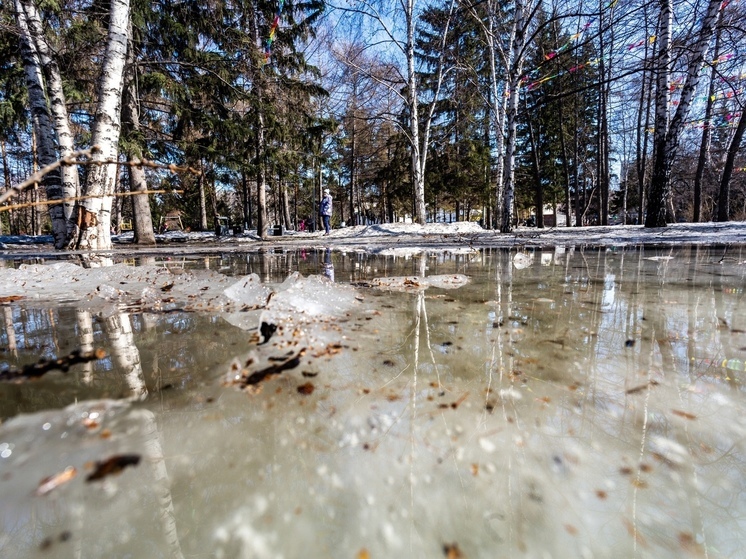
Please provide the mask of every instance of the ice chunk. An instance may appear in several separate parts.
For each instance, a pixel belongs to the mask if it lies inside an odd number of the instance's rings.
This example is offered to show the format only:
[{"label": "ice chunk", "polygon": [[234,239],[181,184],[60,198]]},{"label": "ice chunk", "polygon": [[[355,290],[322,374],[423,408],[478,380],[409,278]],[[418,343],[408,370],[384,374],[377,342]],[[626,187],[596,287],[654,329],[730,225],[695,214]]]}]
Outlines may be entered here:
[{"label": "ice chunk", "polygon": [[469,283],[469,277],[462,274],[446,274],[448,275],[418,276],[400,276],[376,278],[371,281],[372,285],[381,289],[400,290],[416,290],[425,289],[432,287],[443,289],[454,289],[459,288]]},{"label": "ice chunk", "polygon": [[264,306],[267,302],[269,297],[274,291],[267,286],[262,284],[258,274],[250,274],[237,281],[224,290],[224,295],[234,302],[251,307],[256,308]]}]

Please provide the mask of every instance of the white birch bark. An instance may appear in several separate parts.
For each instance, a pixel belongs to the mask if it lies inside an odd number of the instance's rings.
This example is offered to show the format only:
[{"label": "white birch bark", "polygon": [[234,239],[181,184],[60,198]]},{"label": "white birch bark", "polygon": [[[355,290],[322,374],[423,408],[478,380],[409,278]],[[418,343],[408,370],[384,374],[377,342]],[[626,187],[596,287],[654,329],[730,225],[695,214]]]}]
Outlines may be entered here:
[{"label": "white birch bark", "polygon": [[506,130],[504,164],[504,175],[505,179],[503,200],[502,219],[500,226],[501,232],[508,233],[512,231],[513,224],[515,189],[515,160],[517,125],[517,117],[520,97],[521,77],[525,57],[524,50],[526,38],[526,30],[529,20],[527,15],[531,7],[531,1],[515,0],[515,18],[511,35],[514,37],[512,47],[508,74],[509,96],[506,114]]},{"label": "white birch bark", "polygon": [[408,91],[408,101],[410,113],[411,158],[412,176],[414,203],[414,218],[418,223],[425,224],[424,177],[421,164],[422,155],[420,145],[419,114],[417,80],[415,66],[415,52],[414,48],[415,32],[415,0],[407,0],[405,6],[405,13],[407,33],[406,52]]},{"label": "white birch bark", "polygon": [[[64,158],[75,152],[74,139],[70,124],[59,66],[44,35],[43,28],[39,14],[33,2],[26,0],[21,1],[31,35],[39,57],[46,82],[46,93],[48,97],[50,109],[57,140],[59,144],[59,157]],[[62,194],[65,199],[69,199],[79,195],[79,180],[77,166],[66,165],[61,167]],[[70,219],[74,208],[74,201],[63,202],[63,209],[66,221]]]},{"label": "white birch bark", "polygon": [[110,232],[112,197],[118,170],[117,166],[112,164],[95,165],[96,161],[116,160],[118,156],[118,144],[121,126],[120,119],[124,69],[127,51],[127,43],[130,8],[129,0],[111,0],[107,44],[99,85],[99,96],[92,134],[92,145],[98,146],[100,150],[90,156],[93,163],[89,168],[83,194],[94,198],[88,198],[77,205],[75,228],[75,248],[83,250],[111,249],[111,237]]},{"label": "white birch bark", "polygon": [[199,193],[200,224],[200,230],[205,231],[208,229],[207,214],[207,203],[205,187],[205,178],[204,167],[201,163],[200,166],[202,171],[199,177],[198,183]]},{"label": "white birch bark", "polygon": [[[261,239],[266,239],[268,235],[268,222],[266,198],[266,180],[265,157],[266,146],[265,131],[265,124],[262,104],[264,99],[266,84],[260,69],[257,69],[254,82],[254,92],[257,98],[256,105],[256,169],[257,197],[257,234]],[[251,32],[256,45],[261,45],[262,39],[259,32],[258,14],[255,6],[250,19]]]},{"label": "white birch bark", "polygon": [[257,113],[257,233],[260,238],[265,239],[268,237],[268,221],[266,195],[266,171],[264,154],[266,149],[264,117],[262,108],[260,103]]},{"label": "white birch bark", "polygon": [[[425,185],[425,179],[429,142],[435,108],[435,101],[431,104],[430,109],[423,122],[420,131],[419,102],[419,92],[415,62],[415,51],[414,47],[416,26],[415,0],[406,0],[405,15],[407,23],[407,40],[406,47],[408,90],[410,110],[410,130],[412,149],[412,164],[414,196],[414,216],[416,221],[421,224],[426,223]],[[449,7],[449,13],[442,33],[436,73],[435,89],[433,99],[438,100],[444,77],[447,72],[445,65],[445,47],[455,5],[455,0],[451,0]]]},{"label": "white birch bark", "polygon": [[[20,32],[20,44],[25,73],[25,79],[28,92],[31,116],[37,140],[37,150],[40,167],[55,163],[58,158],[55,135],[45,91],[45,84],[41,62],[33,41],[23,6],[19,0],[15,0],[15,7],[17,14],[17,21]],[[55,247],[60,249],[64,246],[67,236],[67,226],[62,205],[56,204],[49,206],[48,210],[51,221]],[[42,182],[46,190],[48,200],[59,200],[63,198],[60,169],[55,169],[45,175]]]},{"label": "white birch bark", "polygon": [[[508,97],[499,88],[499,79],[497,71],[497,52],[496,47],[500,44],[495,41],[496,28],[495,21],[497,17],[497,7],[492,3],[490,7],[489,36],[490,75],[492,90],[492,126],[497,156],[495,174],[495,207],[497,214],[495,222],[499,225],[502,221],[504,188],[504,161],[502,155],[505,144],[505,121]],[[515,37],[514,30],[509,35],[507,47],[508,52],[511,51]],[[504,51],[500,48],[499,53],[506,69],[509,67],[508,60],[504,55]],[[507,88],[508,84],[504,82],[502,87]]]}]

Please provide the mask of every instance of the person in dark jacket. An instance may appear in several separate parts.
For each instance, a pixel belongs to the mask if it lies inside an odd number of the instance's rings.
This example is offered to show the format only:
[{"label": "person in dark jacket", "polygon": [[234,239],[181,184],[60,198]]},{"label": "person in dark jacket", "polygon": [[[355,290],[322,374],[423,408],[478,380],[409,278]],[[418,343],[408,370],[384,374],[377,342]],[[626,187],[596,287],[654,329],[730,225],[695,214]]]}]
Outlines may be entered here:
[{"label": "person in dark jacket", "polygon": [[320,215],[321,215],[325,231],[324,236],[329,235],[330,229],[330,222],[332,214],[332,198],[329,189],[324,189],[324,195],[321,201],[320,208]]}]

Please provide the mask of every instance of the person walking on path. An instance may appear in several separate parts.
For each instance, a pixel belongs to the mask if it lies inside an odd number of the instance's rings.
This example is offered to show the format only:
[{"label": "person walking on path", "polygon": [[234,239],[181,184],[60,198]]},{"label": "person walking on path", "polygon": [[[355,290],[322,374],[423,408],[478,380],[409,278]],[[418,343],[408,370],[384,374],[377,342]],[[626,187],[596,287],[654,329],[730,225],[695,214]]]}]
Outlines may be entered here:
[{"label": "person walking on path", "polygon": [[330,222],[332,214],[332,197],[329,189],[324,189],[324,195],[321,201],[320,208],[320,215],[321,215],[325,231],[324,235],[326,236],[329,235],[330,229]]}]

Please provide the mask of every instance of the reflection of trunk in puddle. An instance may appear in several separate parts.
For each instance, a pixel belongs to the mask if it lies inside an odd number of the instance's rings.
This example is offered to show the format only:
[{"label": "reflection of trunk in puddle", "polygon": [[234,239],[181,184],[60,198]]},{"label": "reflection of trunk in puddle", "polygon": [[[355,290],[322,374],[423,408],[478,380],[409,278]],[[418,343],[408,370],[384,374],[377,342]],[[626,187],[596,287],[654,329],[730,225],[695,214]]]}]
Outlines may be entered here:
[{"label": "reflection of trunk in puddle", "polygon": [[[690,264],[689,269],[687,296],[687,363],[689,375],[689,382],[693,385],[696,381],[696,359],[695,355],[697,332],[698,313],[700,297],[704,297],[709,290],[702,290],[698,283],[697,269],[700,264],[700,257],[709,255],[709,250],[701,251],[700,247],[687,250]],[[700,498],[699,491],[695,489],[688,500],[693,526],[693,532],[701,537],[702,546],[706,553],[708,548],[707,537]],[[689,450],[692,457],[696,456],[698,448],[689,431],[688,421],[683,424],[685,447]],[[686,464],[686,473],[690,477],[693,489],[700,487],[694,460],[689,460]],[[679,400],[679,407],[682,411],[687,409],[684,392],[686,389],[681,383],[677,383]],[[719,284],[721,276],[717,275],[715,281]],[[716,285],[715,293],[719,292]],[[717,325],[714,329],[717,333]]]},{"label": "reflection of trunk in puddle", "polygon": [[[676,370],[673,350],[668,327],[668,317],[666,311],[667,275],[670,259],[664,258],[659,261],[657,277],[658,287],[644,292],[653,296],[653,301],[643,296],[643,311],[641,328],[640,355],[641,365],[647,376],[647,383],[650,388],[653,382],[654,356],[657,345],[661,361],[660,371],[663,377],[667,377],[676,384]],[[645,392],[642,410],[643,416],[640,437],[638,464],[633,485],[631,506],[633,547],[635,558],[638,552],[638,544],[644,541],[637,512],[639,492],[645,485],[642,478],[642,465],[645,461],[645,456],[649,427],[651,397],[654,391],[649,388]],[[640,262],[638,273],[642,271],[642,263]]]},{"label": "reflection of trunk in puddle", "polygon": [[[132,412],[132,426],[137,428],[137,439],[141,441],[138,452],[142,459],[137,470],[140,482],[150,496],[154,498],[155,514],[158,518],[159,526],[166,548],[156,556],[174,559],[184,559],[177,528],[169,478],[164,457],[159,430],[155,415],[150,410],[140,409]],[[84,509],[80,507],[71,507],[70,512],[74,517],[72,534],[87,534],[80,538],[74,538],[73,548],[73,556],[79,559],[99,555],[94,551],[106,549],[97,539],[95,534],[86,533]],[[142,506],[148,509],[152,506],[150,498],[141,500]],[[148,468],[147,473],[141,468]]]},{"label": "reflection of trunk in puddle", "polygon": [[[415,478],[414,467],[416,460],[417,449],[415,428],[417,416],[416,398],[417,394],[417,380],[419,365],[419,356],[421,321],[425,306],[424,289],[420,289],[416,294],[413,352],[414,361],[410,397],[411,416],[410,421],[410,457],[409,461],[410,469],[409,477],[410,499],[410,555],[412,551],[416,533],[414,496]],[[425,256],[420,256],[420,277],[424,277],[425,269]],[[428,330],[426,317],[425,319],[425,329]],[[425,333],[429,343],[429,332]],[[433,362],[437,372],[438,366]]]},{"label": "reflection of trunk in puddle", "polygon": [[[498,356],[497,361],[499,373],[498,383],[501,391],[504,387],[504,383],[509,379],[514,368],[514,358],[509,350],[506,354],[503,348],[503,332],[506,332],[508,349],[513,343],[513,328],[502,329],[507,324],[512,314],[513,296],[513,267],[511,253],[508,253],[509,261],[503,262],[500,257],[502,253],[498,253],[497,280],[498,326],[497,346]],[[507,452],[507,501],[510,505],[507,510],[498,511],[498,516],[507,517],[508,540],[512,546],[520,541],[522,532],[519,514],[512,505],[518,493],[514,485],[514,475],[513,452]],[[510,420],[507,405],[513,405],[514,400],[500,397],[502,416],[507,426]],[[506,277],[503,281],[501,272],[504,268]],[[517,416],[517,410],[513,406],[512,413]],[[503,287],[507,288],[503,302]],[[506,389],[512,389],[512,380]],[[516,525],[518,529],[516,534]]]},{"label": "reflection of trunk in puddle", "polygon": [[[80,348],[82,352],[89,352],[93,351],[94,347],[93,325],[91,313],[89,311],[78,309],[76,312],[76,320],[78,329]],[[92,360],[81,365],[83,375],[82,379],[85,384],[90,384],[93,380],[93,369],[94,365]]]},{"label": "reflection of trunk in puddle", "polygon": [[141,364],[139,350],[135,344],[130,317],[127,313],[116,313],[106,319],[105,325],[112,347],[112,356],[124,372],[126,382],[130,390],[128,398],[132,400],[143,400],[147,395],[147,389]]},{"label": "reflection of trunk in puddle", "polygon": [[169,479],[162,447],[155,417],[151,411],[142,410],[145,415],[145,423],[143,431],[145,441],[143,450],[144,458],[144,463],[150,465],[153,476],[153,489],[158,503],[160,514],[159,516],[165,540],[172,559],[179,559],[183,557],[180,545],[177,529]]},{"label": "reflection of trunk in puddle", "polygon": [[[719,355],[713,351],[713,356],[722,370],[717,372],[724,378],[733,391],[739,390],[738,384],[738,369],[743,367],[742,363],[734,359],[739,353],[733,344],[734,329],[740,330],[732,323],[740,315],[735,311],[738,307],[732,304],[726,304],[725,293],[729,287],[723,283],[723,274],[715,274],[713,281],[714,309],[715,316],[712,318],[717,322],[715,326],[716,335],[719,340],[721,349]],[[721,260],[727,257],[723,255]]]},{"label": "reflection of trunk in puddle", "polygon": [[14,326],[13,317],[13,312],[10,306],[3,307],[4,321],[8,344],[7,349],[12,353],[13,357],[17,357],[17,343]]}]

